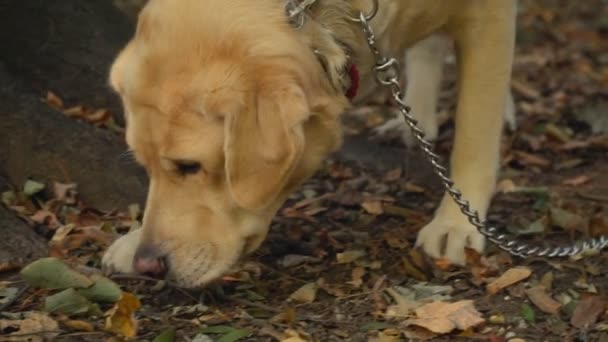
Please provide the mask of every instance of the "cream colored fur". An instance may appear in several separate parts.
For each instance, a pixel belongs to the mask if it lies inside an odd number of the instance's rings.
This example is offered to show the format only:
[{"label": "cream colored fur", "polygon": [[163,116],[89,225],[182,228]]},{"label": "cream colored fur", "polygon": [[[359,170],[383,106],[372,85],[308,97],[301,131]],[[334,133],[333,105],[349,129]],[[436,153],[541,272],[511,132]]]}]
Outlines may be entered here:
[{"label": "cream colored fur", "polygon": [[[181,0],[151,0],[140,15],[137,32],[115,61],[110,76],[111,84],[123,99],[127,120],[127,140],[137,159],[149,172],[151,183],[142,230],[119,238],[104,256],[103,267],[122,272],[132,272],[135,250],[153,250],[168,261],[169,277],[186,287],[200,286],[223,274],[243,255],[256,249],[265,237],[272,217],[288,195],[317,168],[322,160],[341,144],[340,115],[349,105],[341,90],[344,81],[339,77],[347,60],[347,53],[340,44],[346,45],[362,76],[360,101],[373,91],[375,85],[370,72],[373,62],[359,26],[347,18],[370,5],[368,1],[318,0],[303,28],[297,31],[286,23],[282,0]],[[514,42],[516,1],[512,0],[380,0],[380,10],[373,23],[383,53],[401,57],[406,50],[434,34],[443,34],[454,40],[458,56],[459,89],[454,147],[451,158],[451,176],[473,206],[484,218],[494,190],[504,112],[507,106]],[[433,257],[446,257],[457,263],[463,263],[465,246],[483,251],[484,241],[447,195],[441,202],[432,221],[420,231],[417,243]],[[418,81],[413,83],[408,99],[423,111],[434,115],[442,56],[436,56],[417,67],[415,61],[407,69]],[[188,175],[178,174],[179,165],[184,161],[201,163],[201,171]],[[425,128],[437,130],[430,116]],[[318,50],[324,57],[321,64],[313,50]],[[416,49],[407,54],[416,60]],[[428,71],[429,83],[423,83]]]}]

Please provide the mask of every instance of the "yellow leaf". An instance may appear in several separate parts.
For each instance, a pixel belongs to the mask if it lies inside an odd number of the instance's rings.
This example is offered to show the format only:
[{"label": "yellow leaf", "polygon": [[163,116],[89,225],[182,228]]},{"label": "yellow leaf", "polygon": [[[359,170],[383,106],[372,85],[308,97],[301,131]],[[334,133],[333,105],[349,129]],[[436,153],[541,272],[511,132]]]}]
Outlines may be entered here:
[{"label": "yellow leaf", "polygon": [[127,337],[135,337],[137,333],[137,321],[135,320],[134,313],[141,305],[139,299],[131,293],[123,292],[121,298],[106,314],[106,321],[105,330]]}]

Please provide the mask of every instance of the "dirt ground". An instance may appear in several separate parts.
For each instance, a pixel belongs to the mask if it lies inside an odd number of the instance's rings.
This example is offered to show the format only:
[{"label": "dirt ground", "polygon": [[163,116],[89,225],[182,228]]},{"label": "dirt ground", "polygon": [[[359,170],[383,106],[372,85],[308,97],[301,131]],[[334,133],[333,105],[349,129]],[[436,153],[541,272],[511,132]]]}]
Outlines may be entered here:
[{"label": "dirt ground", "polygon": [[[325,162],[321,170],[289,198],[274,220],[266,243],[235,272],[201,291],[177,289],[169,282],[134,276],[113,277],[123,292],[136,295],[142,307],[130,309],[123,295],[117,304],[100,301],[98,313],[57,310],[47,316],[43,309],[45,301],[59,291],[38,286],[27,286],[18,272],[26,262],[0,263],[0,341],[37,341],[44,336],[60,341],[389,341],[412,340],[451,341],[608,341],[608,256],[604,251],[574,258],[517,258],[490,246],[483,257],[471,251],[467,267],[455,267],[441,260],[430,260],[413,247],[417,231],[431,218],[442,192],[437,180],[418,151],[403,146],[398,139],[374,137],[371,130],[391,117],[391,108],[372,104],[354,109],[343,117],[347,135],[344,148]],[[517,131],[504,134],[499,190],[492,205],[489,220],[517,239],[546,247],[608,233],[608,61],[608,0],[576,2],[522,0],[520,6],[517,47],[512,86],[517,108]],[[47,183],[48,191],[23,191],[22,183],[6,187],[1,200],[47,243],[49,255],[64,260],[82,274],[95,273],[104,249],[113,238],[138,224],[142,211],[135,205],[103,210],[75,197],[67,179],[55,179],[60,184]],[[67,102],[117,110],[115,97],[80,94],[77,76],[70,82],[32,84],[54,111],[63,112],[70,106],[58,103],[60,97]],[[455,92],[455,65],[449,59],[440,104],[442,127],[436,150],[447,157],[452,142],[453,126],[448,116],[453,111]],[[120,118],[114,127],[105,116],[81,125],[95,127],[120,147]],[[70,120],[91,118],[92,113],[77,112]],[[93,180],[100,189],[111,172]],[[136,322],[137,337],[119,337],[127,334]],[[33,313],[41,315],[27,322],[23,316]],[[65,96],[46,95],[48,89]]]}]

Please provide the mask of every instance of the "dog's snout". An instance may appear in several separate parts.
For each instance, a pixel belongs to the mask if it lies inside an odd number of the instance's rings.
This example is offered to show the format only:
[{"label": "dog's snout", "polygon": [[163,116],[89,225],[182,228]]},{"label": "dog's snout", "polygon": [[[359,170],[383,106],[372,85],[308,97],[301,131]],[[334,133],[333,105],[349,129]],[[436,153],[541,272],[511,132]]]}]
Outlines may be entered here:
[{"label": "dog's snout", "polygon": [[158,248],[147,246],[143,246],[138,248],[133,261],[133,265],[134,269],[137,273],[142,274],[150,275],[156,277],[162,277],[166,274],[168,270],[168,266],[166,261],[166,257],[162,254]]}]

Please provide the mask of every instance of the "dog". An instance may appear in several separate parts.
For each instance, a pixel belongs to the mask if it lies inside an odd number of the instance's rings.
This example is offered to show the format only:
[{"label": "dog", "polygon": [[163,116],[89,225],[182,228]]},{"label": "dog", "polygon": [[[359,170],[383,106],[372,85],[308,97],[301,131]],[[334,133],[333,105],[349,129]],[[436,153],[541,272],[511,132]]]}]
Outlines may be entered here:
[{"label": "dog", "polygon": [[[372,70],[374,62],[360,25],[351,19],[369,11],[373,0],[317,0],[307,10],[303,21],[294,23],[287,14],[299,1],[251,0],[151,0],[140,13],[134,37],[119,54],[110,69],[109,83],[122,99],[127,124],[126,139],[138,162],[145,167],[151,179],[142,228],[118,238],[107,250],[101,264],[108,271],[166,276],[182,287],[199,287],[221,276],[243,256],[255,250],[264,241],[272,219],[289,194],[316,171],[322,161],[342,144],[340,118],[352,103],[363,101],[376,87]],[[459,89],[455,119],[455,140],[451,158],[451,177],[483,219],[493,195],[496,182],[504,111],[507,107],[515,37],[516,0],[379,0],[378,13],[371,22],[381,51],[388,56],[402,55],[409,48],[437,33],[452,38],[457,50]],[[465,262],[465,246],[482,252],[485,241],[447,194],[440,203],[433,219],[419,231],[416,244],[433,257],[444,257],[459,265]],[[422,92],[417,98],[436,95]]]}]

